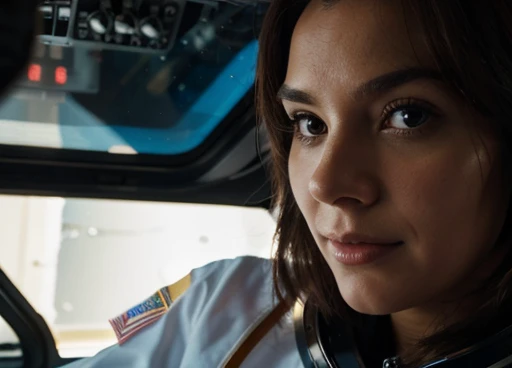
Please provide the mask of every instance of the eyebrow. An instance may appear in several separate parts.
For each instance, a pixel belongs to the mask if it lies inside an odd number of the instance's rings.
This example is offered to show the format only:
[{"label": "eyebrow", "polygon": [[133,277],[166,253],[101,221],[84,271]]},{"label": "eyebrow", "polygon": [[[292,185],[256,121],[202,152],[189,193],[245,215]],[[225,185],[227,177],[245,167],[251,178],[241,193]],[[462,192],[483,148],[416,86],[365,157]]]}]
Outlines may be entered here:
[{"label": "eyebrow", "polygon": [[[442,80],[442,75],[437,71],[431,69],[415,68],[409,68],[391,72],[375,78],[359,86],[352,94],[354,99],[360,99],[374,95],[380,94],[416,80],[421,79]],[[293,88],[283,83],[277,94],[278,100],[287,100],[292,102],[301,103],[313,106],[316,102],[315,98],[307,92]]]},{"label": "eyebrow", "polygon": [[278,91],[277,96],[278,100],[287,100],[293,102],[305,104],[310,105],[315,105],[316,101],[310,94],[304,91],[297,89],[291,87],[285,84],[283,84]]}]

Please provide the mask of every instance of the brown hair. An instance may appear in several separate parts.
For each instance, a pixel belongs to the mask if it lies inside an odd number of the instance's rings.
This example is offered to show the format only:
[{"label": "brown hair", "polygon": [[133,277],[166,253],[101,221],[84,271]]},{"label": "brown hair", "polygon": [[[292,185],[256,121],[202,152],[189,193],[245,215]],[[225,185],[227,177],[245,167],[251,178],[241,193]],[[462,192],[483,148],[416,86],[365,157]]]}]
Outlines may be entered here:
[{"label": "brown hair", "polygon": [[[328,317],[341,317],[350,322],[356,322],[361,317],[343,301],[331,271],[321,254],[294,199],[288,176],[288,160],[293,134],[286,115],[275,95],[285,79],[292,32],[299,17],[308,4],[308,0],[272,0],[259,38],[260,46],[256,84],[257,111],[268,132],[273,159],[272,176],[274,195],[273,204],[278,213],[276,237],[277,247],[273,271],[274,281],[279,298],[291,305],[298,299],[306,297]],[[481,114],[485,115],[494,124],[502,143],[506,174],[510,172],[510,151],[507,147],[512,145],[512,21],[512,3],[506,0],[480,1],[456,0],[402,0],[403,6],[415,13],[424,31],[425,40],[447,84]],[[457,351],[483,339],[512,322],[512,293],[512,252],[508,252],[504,261],[482,290],[486,302],[476,311],[474,316],[461,323],[448,327],[419,343],[415,352],[406,359],[406,366],[416,366]],[[510,244],[511,212],[510,205],[498,245]],[[332,5],[341,0],[323,0],[326,6]]]}]

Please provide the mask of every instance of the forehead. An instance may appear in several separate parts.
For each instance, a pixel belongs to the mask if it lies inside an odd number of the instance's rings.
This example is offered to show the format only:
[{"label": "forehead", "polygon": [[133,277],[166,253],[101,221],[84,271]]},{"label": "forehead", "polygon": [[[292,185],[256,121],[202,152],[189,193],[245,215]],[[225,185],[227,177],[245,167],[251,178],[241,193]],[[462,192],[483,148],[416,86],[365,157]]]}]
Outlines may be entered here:
[{"label": "forehead", "polygon": [[404,11],[399,0],[341,0],[330,7],[325,7],[321,0],[313,0],[301,16],[293,32],[290,53],[286,83],[298,88],[309,89],[313,86],[326,86],[326,83],[336,83],[344,88],[354,87],[368,80],[399,69],[419,67],[433,67],[424,44],[422,35],[413,16]]}]

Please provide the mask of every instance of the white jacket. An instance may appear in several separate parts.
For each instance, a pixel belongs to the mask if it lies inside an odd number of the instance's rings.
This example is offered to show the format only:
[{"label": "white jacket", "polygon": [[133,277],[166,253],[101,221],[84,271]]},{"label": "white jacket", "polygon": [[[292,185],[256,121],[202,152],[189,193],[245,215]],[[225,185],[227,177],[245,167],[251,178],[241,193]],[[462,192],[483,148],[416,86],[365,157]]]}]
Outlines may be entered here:
[{"label": "white jacket", "polygon": [[[150,325],[137,332],[121,345],[116,345],[102,351],[95,356],[78,361],[66,366],[68,368],[165,368],[217,368],[224,367],[229,358],[256,326],[272,312],[276,306],[273,290],[270,260],[248,257],[242,257],[237,259],[218,261],[192,271],[191,276],[191,283],[186,292],[175,301],[167,312]],[[266,367],[286,368],[303,367],[296,345],[291,310],[257,344],[242,363],[241,368]]]}]

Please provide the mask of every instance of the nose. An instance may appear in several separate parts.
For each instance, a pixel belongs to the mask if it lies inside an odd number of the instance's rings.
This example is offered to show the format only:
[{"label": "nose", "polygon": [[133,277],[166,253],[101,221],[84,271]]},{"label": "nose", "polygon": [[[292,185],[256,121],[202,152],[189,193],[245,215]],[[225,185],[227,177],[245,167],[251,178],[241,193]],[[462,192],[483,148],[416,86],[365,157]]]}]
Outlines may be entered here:
[{"label": "nose", "polygon": [[379,199],[381,190],[378,177],[376,154],[370,141],[359,140],[352,137],[339,135],[328,137],[321,155],[314,170],[309,182],[309,191],[313,198],[320,202],[336,206],[343,206],[352,205],[366,207],[375,204]]}]

